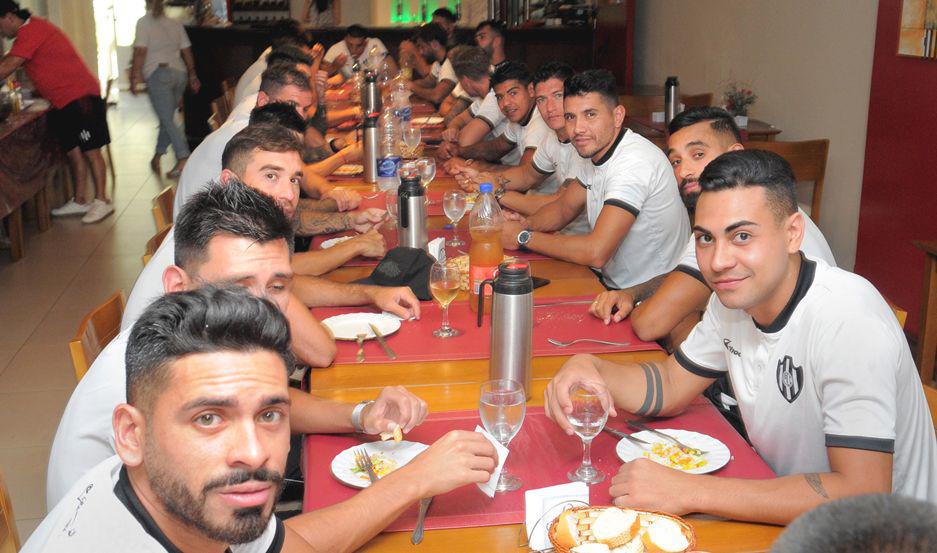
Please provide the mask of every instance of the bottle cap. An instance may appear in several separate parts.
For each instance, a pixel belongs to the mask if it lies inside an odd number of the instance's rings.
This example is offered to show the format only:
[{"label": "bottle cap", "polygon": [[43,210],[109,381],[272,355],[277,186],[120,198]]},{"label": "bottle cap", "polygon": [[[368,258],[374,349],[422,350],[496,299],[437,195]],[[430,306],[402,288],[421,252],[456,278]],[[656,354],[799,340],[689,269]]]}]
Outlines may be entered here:
[{"label": "bottle cap", "polygon": [[493,191],[493,187],[492,183],[482,183],[479,185],[479,189],[480,193],[490,193]]}]

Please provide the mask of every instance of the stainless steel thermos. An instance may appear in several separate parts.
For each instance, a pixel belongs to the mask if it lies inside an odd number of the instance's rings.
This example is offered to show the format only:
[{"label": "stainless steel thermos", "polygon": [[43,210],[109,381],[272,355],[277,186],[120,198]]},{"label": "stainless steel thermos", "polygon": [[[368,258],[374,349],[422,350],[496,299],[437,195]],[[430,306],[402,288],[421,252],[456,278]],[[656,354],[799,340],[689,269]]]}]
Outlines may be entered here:
[{"label": "stainless steel thermos", "polygon": [[377,127],[379,115],[377,112],[364,112],[368,114],[364,117],[363,126],[363,143],[364,141],[363,154],[364,176],[366,182],[371,183],[376,183],[377,179],[377,165],[379,144],[378,139],[378,131]]},{"label": "stainless steel thermos", "polygon": [[680,109],[679,107],[680,103],[679,84],[678,77],[674,76],[669,76],[665,82],[664,99],[665,121],[667,125],[671,122],[675,115],[679,113]]},{"label": "stainless steel thermos", "polygon": [[398,245],[413,248],[426,249],[428,241],[426,204],[425,199],[425,192],[421,182],[419,171],[414,167],[409,167],[405,165],[400,170],[401,183],[397,190],[398,198]]},{"label": "stainless steel thermos", "polygon": [[491,313],[491,345],[489,375],[489,379],[509,379],[517,381],[524,386],[527,398],[530,397],[533,313],[533,283],[528,262],[505,262],[500,265],[494,279],[483,281],[480,287],[478,313],[478,327],[482,325],[484,293],[484,286],[490,285],[493,291]]},{"label": "stainless steel thermos", "polygon": [[382,101],[381,92],[377,82],[376,74],[372,70],[368,70],[365,75],[364,82],[364,90],[362,92],[363,113],[380,113],[382,109]]}]

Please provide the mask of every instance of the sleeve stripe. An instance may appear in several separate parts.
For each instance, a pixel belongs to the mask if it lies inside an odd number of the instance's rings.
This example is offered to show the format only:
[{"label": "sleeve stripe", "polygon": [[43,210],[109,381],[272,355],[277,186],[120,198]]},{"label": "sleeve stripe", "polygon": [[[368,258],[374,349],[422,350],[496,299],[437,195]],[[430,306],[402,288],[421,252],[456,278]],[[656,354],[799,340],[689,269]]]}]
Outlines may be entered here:
[{"label": "sleeve stripe", "polygon": [[489,120],[481,114],[477,114],[476,113],[475,118],[480,120],[487,124],[489,128],[494,129],[495,125]]},{"label": "sleeve stripe", "polygon": [[674,359],[686,370],[691,373],[704,378],[717,379],[724,375],[726,371],[721,371],[704,367],[692,361],[685,355],[679,346],[674,352]]},{"label": "sleeve stripe", "polygon": [[826,447],[834,447],[865,450],[893,454],[895,441],[894,439],[877,438],[858,436],[849,436],[825,434],[825,443]]},{"label": "sleeve stripe", "polygon": [[536,162],[535,158],[533,161],[532,159],[532,165],[535,170],[539,173],[541,174],[548,175],[554,174],[555,170],[547,170],[540,168]]},{"label": "sleeve stripe", "polygon": [[686,265],[677,265],[674,269],[674,271],[680,272],[685,274],[697,280],[709,288],[709,286],[700,271]]},{"label": "sleeve stripe", "polygon": [[609,205],[623,209],[631,213],[634,217],[638,217],[640,210],[629,204],[621,200],[615,199],[607,199],[602,205]]}]

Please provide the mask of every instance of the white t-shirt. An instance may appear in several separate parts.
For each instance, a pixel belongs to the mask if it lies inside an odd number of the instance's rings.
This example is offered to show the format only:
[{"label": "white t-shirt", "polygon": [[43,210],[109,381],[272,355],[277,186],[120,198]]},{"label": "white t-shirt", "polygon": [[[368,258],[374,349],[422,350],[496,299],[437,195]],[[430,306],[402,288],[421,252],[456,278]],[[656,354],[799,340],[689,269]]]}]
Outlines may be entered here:
[{"label": "white t-shirt", "polygon": [[[344,40],[341,40],[330,47],[323,57],[323,61],[327,62],[331,62],[341,55],[346,55],[346,60],[340,71],[346,79],[352,76],[352,68],[356,61],[362,64],[366,61],[372,48],[376,48],[376,56],[381,60],[388,55],[388,50],[380,39],[371,37],[366,39],[364,50],[359,58],[353,58]],[[372,69],[379,69],[377,67]]]},{"label": "white t-shirt", "polygon": [[607,286],[621,289],[645,282],[656,276],[669,272],[676,266],[683,253],[690,230],[687,212],[680,198],[672,167],[661,149],[646,139],[630,130],[623,128],[610,149],[598,162],[580,164],[579,181],[587,190],[586,207],[590,228],[594,229],[600,213],[603,209],[624,209],[635,216],[635,221],[615,252],[600,270]]},{"label": "white t-shirt", "polygon": [[181,57],[180,50],[192,46],[182,24],[178,21],[165,16],[154,18],[151,14],[147,14],[137,21],[134,48],[146,48],[146,54],[143,65],[142,71],[144,79],[148,79],[160,64],[166,64],[171,68],[186,72],[186,67]]},{"label": "white t-shirt", "polygon": [[921,384],[906,338],[889,306],[875,288],[864,278],[805,256],[793,296],[776,320],[763,329],[743,310],[727,309],[713,293],[702,320],[675,353],[675,359],[689,372],[713,379],[727,372],[746,428],[756,451],[779,476],[830,471],[827,446],[893,453],[892,492],[937,503],[937,440]]},{"label": "white t-shirt", "polygon": [[[490,139],[504,134],[508,123],[508,121],[500,109],[494,91],[490,90],[483,99],[476,98],[473,103],[469,108],[470,114],[474,117],[486,123],[490,129],[489,134],[484,139]],[[522,156],[522,151],[515,148],[499,160],[502,164],[509,165],[518,165]]]},{"label": "white t-shirt", "polygon": [[152,301],[164,294],[162,278],[166,268],[174,264],[174,227],[168,232],[160,246],[140,273],[127,300],[121,322],[121,330],[125,330],[130,328]]},{"label": "white t-shirt", "polygon": [[[805,221],[805,233],[801,246],[801,250],[810,257],[821,259],[829,265],[835,267],[836,263],[832,252],[822,232],[803,210],[799,210]],[[682,256],[675,270],[681,271],[706,284],[700,270],[696,256],[696,244],[695,237],[692,233]]]},{"label": "white t-shirt", "polygon": [[[77,480],[39,525],[21,549],[21,553],[110,553],[162,553],[177,549],[160,529],[133,489],[120,458],[114,455],[99,463]],[[261,536],[252,542],[230,546],[231,553],[274,553],[281,550],[285,536],[284,525],[276,516],[272,516]]]},{"label": "white t-shirt", "polygon": [[[569,141],[560,141],[555,132],[551,130],[544,138],[537,148],[532,160],[534,169],[543,174],[550,175],[537,188],[527,191],[530,193],[547,195],[556,193],[560,186],[569,179],[577,178],[579,164],[588,163],[576,151]],[[561,231],[565,234],[587,234],[590,229],[585,209]]]},{"label": "white t-shirt", "polygon": [[451,62],[448,58],[442,63],[435,61],[431,67],[431,74],[437,81],[446,80],[456,84],[458,87],[458,79]]},{"label": "white t-shirt", "polygon": [[272,51],[272,47],[268,47],[254,63],[246,69],[238,81],[235,90],[234,103],[238,106],[248,95],[258,93],[260,88],[261,76],[267,68],[267,63],[266,58]]}]

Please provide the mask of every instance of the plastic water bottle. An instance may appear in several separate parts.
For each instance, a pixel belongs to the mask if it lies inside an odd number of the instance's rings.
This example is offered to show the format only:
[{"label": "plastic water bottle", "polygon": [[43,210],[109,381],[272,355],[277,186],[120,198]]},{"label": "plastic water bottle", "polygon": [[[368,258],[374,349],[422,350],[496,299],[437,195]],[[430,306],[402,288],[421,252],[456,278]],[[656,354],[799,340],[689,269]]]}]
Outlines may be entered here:
[{"label": "plastic water bottle", "polygon": [[470,214],[470,231],[472,240],[469,251],[469,291],[471,296],[469,304],[472,311],[477,311],[479,292],[485,294],[484,303],[484,312],[490,311],[490,295],[493,290],[489,287],[483,293],[480,289],[482,281],[493,279],[496,271],[503,259],[503,249],[501,238],[504,218],[499,205],[492,192],[493,188],[492,183],[482,183],[479,187],[480,193]]},{"label": "plastic water bottle", "polygon": [[393,108],[389,107],[384,109],[380,121],[380,143],[377,173],[377,182],[379,190],[395,190],[400,184],[398,169],[401,158],[399,152],[399,134]]},{"label": "plastic water bottle", "polygon": [[404,82],[402,80],[398,82],[399,88],[394,93],[395,97],[394,106],[398,118],[401,124],[400,129],[410,125],[412,117],[412,106],[409,98],[410,92],[406,90]]}]

